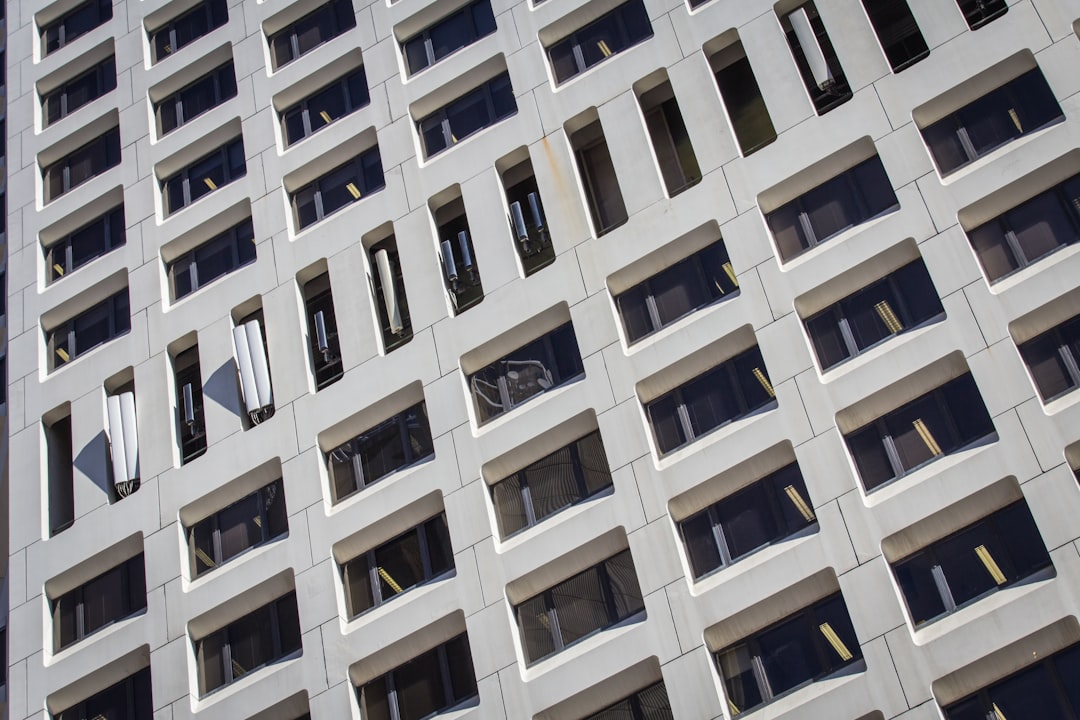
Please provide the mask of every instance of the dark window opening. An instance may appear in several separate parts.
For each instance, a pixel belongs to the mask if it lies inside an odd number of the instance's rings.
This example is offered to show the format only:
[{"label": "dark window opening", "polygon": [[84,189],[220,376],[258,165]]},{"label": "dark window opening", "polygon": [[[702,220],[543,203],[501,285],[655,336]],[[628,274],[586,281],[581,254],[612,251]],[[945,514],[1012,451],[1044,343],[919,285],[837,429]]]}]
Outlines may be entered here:
[{"label": "dark window opening", "polygon": [[254,548],[286,535],[289,529],[283,482],[279,479],[261,488],[188,528],[188,545],[193,577],[197,577]]},{"label": "dark window opening", "polygon": [[160,62],[182,48],[225,24],[228,20],[227,0],[205,0],[196,6],[150,34],[150,45],[153,62]]},{"label": "dark window opening", "polygon": [[237,95],[237,87],[233,62],[230,60],[204,76],[177,91],[157,104],[155,108],[159,132],[163,135],[179,127]]},{"label": "dark window opening", "polygon": [[177,409],[177,428],[180,451],[180,465],[185,464],[202,455],[207,450],[207,440],[203,407],[203,393],[198,351],[198,346],[196,345],[177,354],[173,360]]},{"label": "dark window opening", "polygon": [[702,175],[688,132],[670,83],[666,83],[645,93],[639,99],[652,145],[668,195],[672,197],[701,181]]},{"label": "dark window opening", "polygon": [[527,277],[554,262],[556,257],[538,188],[530,160],[525,160],[506,171],[503,175],[507,203],[510,213],[508,218],[516,249]]},{"label": "dark window opening", "polygon": [[417,122],[417,126],[424,149],[425,157],[429,158],[472,135],[516,113],[517,107],[508,73],[502,73]]},{"label": "dark window opening", "polygon": [[984,720],[1002,718],[1025,720],[1069,720],[1080,715],[1080,692],[1076,681],[1080,674],[1080,645],[1074,645],[1037,661],[1021,670],[991,684],[971,695],[943,709],[946,720]]},{"label": "dark window opening", "polygon": [[221,277],[255,261],[256,257],[256,249],[251,218],[247,219],[168,264],[168,276],[175,300],[179,300]]},{"label": "dark window opening", "polygon": [[362,717],[366,720],[423,720],[477,698],[478,692],[467,633],[464,633],[420,655],[380,677],[376,678],[357,688]]},{"label": "dark window opening", "polygon": [[752,67],[740,41],[724,49],[714,61],[715,75],[722,99],[742,154],[746,156],[773,142],[777,135]]},{"label": "dark window opening", "polygon": [[50,202],[96,176],[118,165],[121,159],[119,128],[114,128],[101,136],[78,148],[63,158],[43,169],[45,202]]},{"label": "dark window opening", "polygon": [[1044,402],[1049,402],[1080,386],[1080,316],[1076,316],[1063,323],[1020,345],[1019,349],[1022,357],[1027,365],[1041,397]]},{"label": "dark window opening", "polygon": [[396,239],[392,236],[373,245],[369,250],[369,259],[372,268],[371,279],[373,296],[378,316],[384,349],[387,353],[412,340],[412,329],[401,262],[398,253]]},{"label": "dark window opening", "polygon": [[116,88],[116,78],[115,57],[109,57],[89,70],[79,75],[42,97],[43,113],[43,126],[48,126],[69,115],[85,105]]},{"label": "dark window opening", "polygon": [[470,235],[468,222],[462,199],[459,197],[435,211],[440,254],[440,259],[446,289],[455,313],[460,314],[482,301],[484,294],[478,263]]},{"label": "dark window opening", "polygon": [[56,714],[56,720],[87,720],[101,718],[112,720],[142,720],[153,716],[153,705],[150,670],[148,666],[110,687]]},{"label": "dark window opening", "polygon": [[482,38],[495,32],[496,24],[490,0],[479,0],[468,5],[441,19],[431,26],[402,42],[402,49],[410,75],[415,74],[462,48],[473,43]]},{"label": "dark window opening", "polygon": [[556,84],[562,83],[591,67],[651,37],[653,32],[646,8],[641,0],[632,0],[619,6],[554,44],[547,49]]},{"label": "dark window opening", "polygon": [[54,651],[58,652],[113,623],[131,616],[146,608],[146,593],[144,557],[142,553],[94,578],[54,600],[52,606],[54,641]]},{"label": "dark window opening", "polygon": [[128,290],[126,288],[47,332],[47,342],[49,350],[50,370],[58,369],[69,362],[97,347],[128,332],[131,326],[131,321]]},{"label": "dark window opening", "polygon": [[49,533],[51,538],[74,524],[75,512],[73,474],[73,452],[71,418],[69,414],[44,426],[44,436],[47,458]]},{"label": "dark window opening", "polygon": [[957,0],[958,5],[970,29],[975,30],[1005,14],[1008,10],[1007,0]]},{"label": "dark window opening", "polygon": [[309,136],[345,116],[369,104],[370,96],[364,67],[362,66],[347,75],[320,88],[281,113],[281,120],[285,145],[289,146]]},{"label": "dark window opening", "polygon": [[626,698],[590,716],[584,720],[666,720],[673,717],[668,696],[664,682],[660,682],[640,690]]},{"label": "dark window opening", "polygon": [[165,215],[172,214],[225,185],[246,175],[246,165],[244,147],[241,139],[237,138],[198,159],[187,167],[162,182]]},{"label": "dark window opening", "polygon": [[351,0],[332,0],[269,37],[269,42],[273,64],[275,70],[321,45],[355,27],[356,21]]},{"label": "dark window opening", "polygon": [[906,0],[862,0],[868,17],[893,72],[899,72],[927,57],[930,51],[926,42]]},{"label": "dark window opening", "polygon": [[315,377],[316,391],[321,390],[341,378],[343,374],[343,366],[330,279],[328,273],[324,272],[303,285],[303,292],[308,332],[309,348],[311,352]]},{"label": "dark window opening", "polygon": [[89,262],[126,243],[126,235],[124,209],[122,205],[111,210],[74,231],[46,249],[47,276],[50,282],[54,282]]},{"label": "dark window opening", "polygon": [[814,5],[811,1],[785,16],[781,22],[798,69],[818,115],[822,115],[851,99],[853,95],[825,27]]},{"label": "dark window opening", "polygon": [[344,164],[337,167],[308,185],[297,190],[292,196],[292,203],[299,230],[307,227],[359,200],[366,195],[381,189],[385,186],[385,182],[379,149],[376,145]]},{"label": "dark window opening", "polygon": [[57,19],[49,23],[41,29],[42,56],[45,56],[63,47],[82,35],[98,27],[111,19],[113,15],[112,0],[90,0],[77,6]]},{"label": "dark window opening", "polygon": [[596,120],[573,134],[570,139],[596,234],[600,236],[626,222],[628,217],[613,163],[600,121]]}]

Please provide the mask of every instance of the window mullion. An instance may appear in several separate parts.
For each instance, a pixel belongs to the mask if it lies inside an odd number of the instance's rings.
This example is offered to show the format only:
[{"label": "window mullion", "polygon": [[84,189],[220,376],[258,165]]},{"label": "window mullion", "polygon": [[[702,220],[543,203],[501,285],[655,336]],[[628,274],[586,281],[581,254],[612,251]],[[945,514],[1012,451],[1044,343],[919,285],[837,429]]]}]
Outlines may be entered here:
[{"label": "window mullion", "polygon": [[1071,388],[1080,385],[1080,366],[1072,351],[1067,344],[1063,344],[1058,347],[1057,351],[1064,365],[1071,380]]},{"label": "window mullion", "polygon": [[382,592],[377,559],[374,550],[371,550],[366,553],[368,562],[369,581],[371,586],[374,607],[379,605],[385,600],[382,596]]},{"label": "window mullion", "polygon": [[439,666],[443,687],[443,707],[448,707],[453,701],[453,694],[452,681],[449,666],[449,659],[446,653],[446,644],[441,644],[436,649]]},{"label": "window mullion", "polygon": [[433,572],[430,555],[430,549],[427,542],[427,534],[425,531],[425,524],[421,524],[414,529],[418,537],[418,543],[424,581],[430,580],[433,576]]},{"label": "window mullion", "polygon": [[652,327],[653,331],[661,329],[663,325],[659,313],[652,287],[650,282],[646,281],[645,286],[646,293],[645,298],[645,305]]},{"label": "window mullion", "polygon": [[1031,260],[1027,258],[1025,253],[1014,230],[1008,227],[1007,223],[1004,223],[1007,229],[1004,232],[1004,238],[1009,248],[1012,252],[1020,268],[1025,267],[1030,264]]},{"label": "window mullion", "polygon": [[906,471],[902,464],[892,436],[887,430],[882,435],[882,442],[888,459],[893,471],[893,478],[899,478],[903,476]]},{"label": "window mullion", "polygon": [[837,324],[842,339],[848,351],[850,357],[854,357],[861,353],[859,349],[850,326],[850,322],[846,316],[841,316]]},{"label": "window mullion", "polygon": [[583,464],[577,442],[569,446],[572,467],[575,479],[578,489],[578,499],[586,498],[588,494],[588,490],[584,474]]},{"label": "window mullion", "polygon": [[682,397],[681,393],[678,393],[676,399],[676,414],[679,421],[683,428],[687,443],[697,438],[690,419],[689,412]]},{"label": "window mullion", "polygon": [[233,666],[231,640],[228,625],[223,629],[224,641],[222,644],[222,659],[224,666],[224,672],[227,685],[236,679],[233,675]]},{"label": "window mullion", "polygon": [[526,516],[527,527],[531,527],[537,523],[537,519],[531,495],[531,490],[528,484],[525,474],[521,473],[519,476],[520,480],[520,492]]},{"label": "window mullion", "polygon": [[395,678],[395,672],[391,671],[385,675],[385,686],[391,717],[392,720],[400,720],[401,716],[397,693]]},{"label": "window mullion", "polygon": [[709,509],[710,524],[712,529],[713,537],[721,557],[722,568],[730,565],[733,561],[732,555],[728,546],[725,531],[714,506]]}]

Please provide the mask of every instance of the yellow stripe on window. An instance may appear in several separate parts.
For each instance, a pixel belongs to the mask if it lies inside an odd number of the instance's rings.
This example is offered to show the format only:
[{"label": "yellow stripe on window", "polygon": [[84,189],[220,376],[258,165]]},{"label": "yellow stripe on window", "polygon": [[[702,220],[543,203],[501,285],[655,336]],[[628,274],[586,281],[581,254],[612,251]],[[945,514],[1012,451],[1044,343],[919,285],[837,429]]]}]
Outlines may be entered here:
[{"label": "yellow stripe on window", "polygon": [[992,706],[995,720],[1008,720],[1004,714],[996,703],[993,703]]},{"label": "yellow stripe on window", "polygon": [[941,456],[943,452],[922,418],[913,421],[913,426],[934,457]]},{"label": "yellow stripe on window", "polygon": [[729,697],[728,699],[729,709],[733,717],[741,713],[741,711]]},{"label": "yellow stripe on window", "polygon": [[605,58],[609,57],[613,54],[611,50],[607,44],[605,40],[600,40],[597,44],[598,48],[604,56]]},{"label": "yellow stripe on window", "polygon": [[785,492],[795,507],[807,522],[813,522],[816,518],[815,514],[796,488],[792,485],[785,486]]},{"label": "yellow stripe on window", "polygon": [[396,594],[402,592],[402,588],[390,575],[385,569],[380,566],[377,571],[381,579],[389,585],[391,589],[393,589]]},{"label": "yellow stripe on window", "polygon": [[196,557],[208,567],[216,567],[216,563],[200,548],[196,548],[195,553]]},{"label": "yellow stripe on window", "polygon": [[841,659],[845,662],[852,659],[853,655],[828,622],[819,625],[819,629],[824,636]]},{"label": "yellow stripe on window", "polygon": [[53,268],[57,275],[63,276],[65,272],[64,268],[59,264],[53,264]]},{"label": "yellow stripe on window", "polygon": [[725,272],[732,283],[738,289],[739,284],[732,266],[730,262],[725,262],[722,266]]},{"label": "yellow stripe on window", "polygon": [[64,362],[69,361],[70,357],[66,350],[63,348],[56,348],[55,352],[58,357]]},{"label": "yellow stripe on window", "polygon": [[1022,133],[1024,132],[1021,122],[1015,109],[1011,108],[1008,111],[1008,113],[1018,131]]},{"label": "yellow stripe on window", "polygon": [[773,387],[764,373],[761,369],[756,367],[751,371],[760,384],[770,397],[775,397],[775,392]]},{"label": "yellow stripe on window", "polygon": [[361,192],[355,184],[351,182],[346,185],[346,188],[353,198],[357,200],[361,198]]},{"label": "yellow stripe on window", "polygon": [[327,111],[324,110],[319,112],[320,117],[328,124],[332,122],[332,118]]},{"label": "yellow stripe on window", "polygon": [[1006,578],[991,554],[984,544],[975,548],[975,553],[983,564],[997,585],[1002,585],[1006,582]]},{"label": "yellow stripe on window", "polygon": [[896,334],[903,330],[903,325],[899,320],[888,302],[883,300],[875,304],[874,308],[879,316],[891,333]]},{"label": "yellow stripe on window", "polygon": [[216,190],[218,186],[214,182],[209,176],[203,179],[204,184],[211,190]]}]

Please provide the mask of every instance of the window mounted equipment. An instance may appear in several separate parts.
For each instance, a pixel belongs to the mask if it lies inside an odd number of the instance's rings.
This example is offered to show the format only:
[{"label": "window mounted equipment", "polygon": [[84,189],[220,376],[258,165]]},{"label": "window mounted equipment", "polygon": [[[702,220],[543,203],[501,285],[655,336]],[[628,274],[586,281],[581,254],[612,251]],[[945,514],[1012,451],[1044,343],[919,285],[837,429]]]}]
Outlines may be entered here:
[{"label": "window mounted equipment", "polygon": [[133,386],[129,385],[132,389],[108,395],[106,399],[106,423],[105,432],[110,458],[114,491],[118,498],[125,498],[140,487],[140,473],[136,407]]},{"label": "window mounted equipment", "polygon": [[55,720],[95,720],[100,717],[110,720],[139,720],[153,716],[153,705],[150,668],[146,667],[132,675],[84,700],[56,714]]},{"label": "window mounted equipment", "polygon": [[171,262],[168,266],[168,274],[174,300],[179,300],[200,289],[215,280],[255,261],[256,257],[256,249],[252,222],[249,218]]},{"label": "window mounted equipment", "polygon": [[301,634],[295,593],[291,592],[195,642],[199,687],[200,694],[204,696],[274,662],[302,653]]},{"label": "window mounted equipment", "polygon": [[431,157],[471,135],[517,113],[517,107],[508,73],[502,73],[418,121],[417,126],[424,150],[425,158]]},{"label": "window mounted equipment", "polygon": [[343,367],[331,287],[328,273],[324,272],[303,285],[303,293],[307,323],[309,343],[315,376],[316,391],[320,390],[341,378],[343,374]]},{"label": "window mounted equipment", "polygon": [[403,42],[402,50],[409,73],[413,75],[434,64],[458,50],[496,31],[496,24],[490,0],[479,0],[459,9]]},{"label": "window mounted equipment", "polygon": [[246,164],[242,139],[237,138],[207,154],[162,182],[165,215],[172,214],[225,185],[246,175]]},{"label": "window mounted equipment", "polygon": [[480,273],[469,231],[469,227],[463,204],[459,196],[448,205],[441,208],[435,213],[437,218],[449,218],[438,223],[437,236],[440,240],[439,246],[440,254],[439,258],[443,272],[444,284],[455,314],[462,313],[483,300],[484,294]]},{"label": "window mounted equipment", "polygon": [[355,27],[356,21],[351,0],[331,0],[268,38],[274,70],[276,70],[321,45]]},{"label": "window mounted equipment", "polygon": [[41,53],[43,57],[65,46],[84,34],[98,27],[111,19],[113,15],[112,0],[88,0],[41,28]]},{"label": "window mounted equipment", "polygon": [[160,62],[182,48],[225,24],[228,20],[227,0],[204,0],[194,7],[156,30],[150,33],[150,45],[153,63]]},{"label": "window mounted equipment", "polygon": [[233,329],[233,342],[239,380],[241,399],[248,417],[252,425],[257,425],[271,417],[275,410],[262,311],[260,310],[238,322]]},{"label": "window mounted equipment", "polygon": [[395,238],[390,237],[372,246],[369,251],[369,259],[372,267],[371,282],[385,352],[389,352],[412,340],[412,330],[401,265]]},{"label": "window mounted equipment", "polygon": [[131,616],[146,608],[146,593],[144,557],[141,553],[59,597],[52,604],[54,651],[59,652],[111,624]]},{"label": "window mounted equipment", "polygon": [[334,500],[338,502],[394,473],[434,456],[434,448],[425,405],[421,402],[378,424],[328,452],[326,456]]},{"label": "window mounted equipment", "polygon": [[73,113],[78,109],[116,88],[116,77],[115,58],[111,56],[100,63],[70,80],[42,97],[43,123],[46,127]]},{"label": "window mounted equipment", "polygon": [[930,53],[928,46],[906,0],[862,0],[863,6],[885,55],[894,73],[899,72],[927,57]]},{"label": "window mounted equipment", "polygon": [[311,135],[347,115],[369,104],[370,96],[364,66],[361,67],[317,90],[281,113],[281,121],[285,145],[289,146]]},{"label": "window mounted equipment", "polygon": [[503,178],[504,183],[514,182],[506,188],[506,197],[509,210],[509,223],[519,257],[527,277],[554,262],[556,258],[535,177],[532,172],[532,167],[530,161],[524,161],[507,171]]},{"label": "window mounted equipment", "polygon": [[852,98],[852,92],[825,27],[813,2],[809,2],[783,17],[781,21],[795,62],[818,115],[822,115]]},{"label": "window mounted equipment", "polygon": [[283,484],[282,480],[278,479],[187,528],[187,540],[193,577],[198,577],[226,563],[249,550],[286,535],[289,529]]},{"label": "window mounted equipment", "polygon": [[478,692],[467,633],[463,633],[430,650],[419,655],[382,676],[376,678],[357,688],[361,713],[365,720],[421,720],[435,716],[478,697]]},{"label": "window mounted equipment", "polygon": [[180,451],[180,465],[185,464],[204,454],[207,448],[207,441],[203,408],[203,395],[198,350],[197,345],[178,353],[173,360],[178,419],[177,428]]},{"label": "window mounted equipment", "polygon": [[1009,720],[1067,720],[1080,716],[1080,694],[1077,690],[1076,680],[1080,675],[1080,645],[1073,645],[1050,656],[1041,658],[1031,657],[1032,664],[942,709],[946,720],[998,720],[1003,717]]},{"label": "window mounted equipment", "polygon": [[560,84],[583,72],[587,69],[651,37],[653,32],[646,8],[641,0],[632,0],[619,6],[550,46],[547,50],[556,84]]},{"label": "window mounted equipment", "polygon": [[126,243],[124,208],[121,204],[74,231],[46,249],[46,274],[49,282],[55,282],[87,263]]},{"label": "window mounted equipment", "polygon": [[1026,342],[1019,346],[1020,353],[1031,374],[1043,402],[1049,402],[1080,386],[1080,314]]},{"label": "window mounted equipment", "polygon": [[233,62],[231,60],[167,97],[155,106],[159,134],[164,135],[185,124],[200,115],[236,96],[237,88]]},{"label": "window mounted equipment", "polygon": [[958,5],[971,30],[975,30],[1005,14],[1008,10],[1007,0],[957,0]]},{"label": "window mounted equipment", "polygon": [[376,145],[344,164],[337,167],[311,183],[297,190],[292,196],[292,204],[299,230],[305,228],[372,193],[385,187],[385,182],[379,149]]},{"label": "window mounted equipment", "polygon": [[105,343],[127,333],[131,328],[128,289],[124,289],[47,332],[47,341],[49,352],[51,370],[57,369]]},{"label": "window mounted equipment", "polygon": [[43,169],[44,191],[44,202],[50,202],[65,194],[76,187],[118,165],[121,160],[119,128],[113,128],[101,136],[94,139],[54,163]]}]

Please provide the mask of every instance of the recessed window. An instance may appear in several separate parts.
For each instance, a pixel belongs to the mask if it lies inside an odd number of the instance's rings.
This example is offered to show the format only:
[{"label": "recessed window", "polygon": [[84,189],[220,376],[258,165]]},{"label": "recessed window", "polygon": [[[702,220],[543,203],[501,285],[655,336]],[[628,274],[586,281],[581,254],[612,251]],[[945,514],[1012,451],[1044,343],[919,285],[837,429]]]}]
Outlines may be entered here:
[{"label": "recessed window", "polygon": [[1080,316],[1075,316],[1065,322],[1020,345],[1019,350],[1030,371],[1043,402],[1049,402],[1080,386]]},{"label": "recessed window", "polygon": [[669,81],[648,91],[639,98],[648,132],[668,195],[672,197],[700,181],[702,176],[679,105]]},{"label": "recessed window", "polygon": [[1007,0],[957,0],[958,5],[971,30],[975,30],[1005,14],[1008,9]]},{"label": "recessed window", "polygon": [[292,203],[298,227],[302,229],[361,199],[366,195],[385,187],[385,182],[379,149],[377,145],[293,193]]},{"label": "recessed window", "polygon": [[517,251],[526,277],[553,263],[556,257],[533,169],[530,160],[525,160],[509,168],[502,177],[506,192],[506,200],[510,213],[509,220]]},{"label": "recessed window", "polygon": [[614,167],[600,121],[596,120],[572,134],[570,140],[597,237],[602,235],[627,221],[628,216]]},{"label": "recessed window", "polygon": [[42,56],[45,56],[65,46],[77,38],[110,20],[113,15],[112,0],[90,0],[77,6],[57,19],[41,28],[41,38]]},{"label": "recessed window", "polygon": [[371,246],[369,250],[369,259],[372,269],[372,289],[385,352],[389,352],[412,340],[412,327],[403,277],[403,272],[395,238],[391,236]]},{"label": "recessed window", "polygon": [[1080,199],[1080,175],[1077,175],[1005,212],[994,219],[968,232],[968,237],[988,279],[992,283],[1036,262],[1051,253],[1080,240],[1080,211],[1076,206]]},{"label": "recessed window", "polygon": [[83,355],[97,347],[128,332],[131,326],[128,290],[124,289],[47,332],[47,342],[49,350],[50,369],[55,370]]},{"label": "recessed window", "polygon": [[503,73],[418,121],[417,125],[426,157],[430,157],[463,140],[467,137],[516,113],[517,109],[508,73]]},{"label": "recessed window", "polygon": [[223,103],[237,94],[236,80],[233,62],[230,60],[204,76],[167,97],[155,106],[159,133],[163,135],[183,125],[198,116]]},{"label": "recessed window", "polygon": [[673,717],[665,685],[662,681],[638,691],[626,698],[590,716],[584,720],[660,720]]},{"label": "recessed window", "polygon": [[679,528],[695,579],[699,579],[770,545],[817,527],[817,521],[798,464],[792,463],[719,501],[679,523]]},{"label": "recessed window", "polygon": [[269,42],[274,70],[278,69],[333,38],[355,27],[356,21],[351,0],[332,0],[269,37]]},{"label": "recessed window", "polygon": [[838,593],[787,617],[775,624],[748,637],[736,644],[716,653],[715,658],[724,681],[729,710],[733,717],[769,703],[784,694],[821,679],[862,660],[862,654],[843,597]]},{"label": "recessed window", "polygon": [[479,0],[468,5],[441,19],[434,24],[403,42],[402,49],[409,73],[415,74],[460,49],[496,31],[496,24],[490,0]]},{"label": "recessed window", "polygon": [[591,67],[636,44],[652,37],[653,32],[646,8],[641,0],[632,0],[619,6],[552,45],[547,50],[556,84],[562,83]]},{"label": "recessed window", "polygon": [[256,251],[252,222],[249,218],[189,252],[177,258],[168,265],[168,276],[175,301],[180,299],[221,277],[255,261]]},{"label": "recessed window", "polygon": [[822,115],[851,99],[852,92],[825,27],[812,1],[782,17],[781,23],[795,62],[818,115]]},{"label": "recessed window", "polygon": [[515,606],[514,611],[517,621],[526,661],[529,665],[558,652],[584,638],[639,614],[644,616],[645,606],[630,551],[625,550],[559,583],[539,594]]},{"label": "recessed window", "polygon": [[271,663],[281,660],[302,650],[299,618],[295,593],[290,593],[234,621],[225,627],[195,642],[200,695],[205,695]]},{"label": "recessed window", "polygon": [[1038,130],[1064,117],[1058,102],[1040,70],[1035,68],[1010,81],[920,131],[942,175],[950,173],[1018,138]]},{"label": "recessed window", "polygon": [[153,705],[150,670],[148,666],[112,686],[56,714],[56,720],[81,720],[103,718],[110,720],[140,720],[153,717]]},{"label": "recessed window", "polygon": [[441,263],[445,287],[455,314],[460,314],[482,301],[484,297],[483,287],[478,263],[470,234],[468,220],[462,200],[459,196],[435,211]]},{"label": "recessed window", "polygon": [[72,429],[70,408],[61,416],[47,422],[43,419],[42,424],[46,454],[49,532],[50,538],[72,526],[75,518]]},{"label": "recessed window", "polygon": [[328,272],[324,272],[303,285],[303,293],[308,332],[308,337],[315,375],[316,391],[320,390],[342,378],[343,368],[333,298]]},{"label": "recessed window", "polygon": [[543,336],[511,352],[468,376],[469,387],[475,403],[478,423],[482,424],[558,386],[584,376],[584,369],[572,324],[567,323]]},{"label": "recessed window", "polygon": [[666,454],[720,427],[759,411],[776,407],[775,394],[759,349],[754,347],[722,363],[647,404],[645,408],[660,454]]},{"label": "recessed window", "polygon": [[972,376],[965,374],[911,401],[845,436],[865,489],[869,492],[930,462],[957,451],[994,434],[995,429]]},{"label": "recessed window", "polygon": [[42,97],[43,115],[43,125],[48,126],[69,115],[85,105],[113,90],[116,86],[115,57],[109,57],[89,70],[75,77]]},{"label": "recessed window", "polygon": [[631,344],[714,302],[737,296],[739,292],[738,282],[722,240],[718,240],[616,296],[615,302],[627,336],[627,342]]},{"label": "recessed window", "polygon": [[844,231],[885,213],[899,208],[899,202],[879,157],[875,155],[796,198],[770,213],[766,217],[782,259],[788,261]]},{"label": "recessed window", "polygon": [[222,186],[246,175],[246,165],[242,139],[238,138],[202,157],[162,182],[165,215],[169,215],[183,208]]},{"label": "recessed window", "polygon": [[225,563],[243,553],[288,533],[288,523],[283,484],[281,480],[276,480],[187,528],[188,545],[193,576],[197,577]]},{"label": "recessed window", "polygon": [[835,303],[804,321],[822,370],[827,370],[897,335],[907,332],[932,320],[944,317],[945,312],[923,261],[919,259],[894,271],[885,277]]},{"label": "recessed window", "polygon": [[54,651],[59,651],[76,643],[93,633],[115,622],[128,617],[146,608],[146,593],[144,557],[141,553],[136,556],[66,593],[53,601],[52,606],[54,641]]},{"label": "recessed window", "polygon": [[153,62],[160,62],[182,48],[225,24],[228,20],[227,0],[204,0],[193,8],[156,30],[150,33],[150,45]]},{"label": "recessed window", "polygon": [[463,633],[357,688],[361,713],[365,720],[419,720],[432,717],[477,697],[478,692],[467,633]]},{"label": "recessed window", "polygon": [[44,202],[50,202],[65,194],[76,187],[118,165],[121,160],[119,128],[113,128],[43,169],[44,191]]},{"label": "recessed window", "polygon": [[454,569],[453,554],[445,514],[440,514],[348,562],[342,568],[350,617],[354,617],[401,594],[447,573]]},{"label": "recessed window", "polygon": [[285,145],[289,146],[305,138],[341,118],[367,105],[370,100],[368,85],[364,68],[363,66],[317,90],[281,113],[281,120]]},{"label": "recessed window", "polygon": [[778,137],[751,65],[740,40],[712,57],[715,76],[728,117],[742,153],[746,156],[773,142]]},{"label": "recessed window", "polygon": [[378,424],[328,452],[326,456],[334,499],[338,502],[396,472],[434,456],[434,448],[425,404],[421,402]]},{"label": "recessed window", "polygon": [[1052,565],[1051,560],[1026,503],[1021,500],[953,533],[893,565],[893,570],[915,627],[953,612],[995,591],[1012,585]]},{"label": "recessed window", "polygon": [[506,538],[526,528],[534,526],[548,517],[611,488],[612,482],[607,458],[599,432],[594,431],[585,436],[532,463],[492,486],[491,490],[501,536]]},{"label": "recessed window", "polygon": [[50,282],[56,281],[96,258],[126,243],[124,209],[122,204],[74,231],[46,249],[46,273]]},{"label": "recessed window", "polygon": [[906,0],[862,0],[863,6],[892,70],[897,73],[927,57],[930,52],[926,42]]},{"label": "recessed window", "polygon": [[1004,718],[1011,720],[1015,718],[1063,719],[1080,716],[1080,692],[1077,688],[1076,678],[1080,677],[1080,645],[1074,645],[1041,660],[1033,653],[1033,664],[985,687],[973,694],[943,709],[946,720],[982,720]]},{"label": "recessed window", "polygon": [[204,454],[207,448],[202,386],[198,349],[197,344],[177,354],[173,360],[175,393],[177,412],[177,428],[180,451],[180,465],[185,464]]}]

